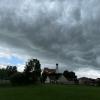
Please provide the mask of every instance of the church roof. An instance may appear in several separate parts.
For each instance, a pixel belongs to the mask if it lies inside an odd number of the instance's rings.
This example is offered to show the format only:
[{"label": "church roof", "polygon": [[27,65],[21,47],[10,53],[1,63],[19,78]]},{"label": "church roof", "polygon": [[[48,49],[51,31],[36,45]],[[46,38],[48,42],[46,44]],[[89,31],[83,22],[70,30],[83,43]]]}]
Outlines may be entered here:
[{"label": "church roof", "polygon": [[42,72],[51,73],[56,73],[56,69],[54,69],[44,68],[44,71]]}]

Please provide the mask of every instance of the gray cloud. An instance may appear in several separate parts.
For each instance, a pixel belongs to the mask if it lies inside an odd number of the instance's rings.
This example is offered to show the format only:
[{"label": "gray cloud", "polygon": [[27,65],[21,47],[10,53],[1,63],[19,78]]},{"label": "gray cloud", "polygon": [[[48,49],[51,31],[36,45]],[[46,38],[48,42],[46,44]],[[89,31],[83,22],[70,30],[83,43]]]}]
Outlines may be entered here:
[{"label": "gray cloud", "polygon": [[98,60],[100,57],[100,13],[99,15],[100,9],[100,1],[98,0],[61,0],[10,0],[1,0],[0,3],[0,40],[1,46],[4,42],[7,46],[11,46],[13,48],[18,49],[26,53],[26,55],[30,55],[41,58],[43,60],[47,62],[45,63],[49,63],[49,61],[53,61],[56,63],[57,61],[63,64],[64,65],[68,65],[70,70],[71,69],[75,69],[83,67],[90,66],[94,68],[97,67],[99,68],[100,64]]}]

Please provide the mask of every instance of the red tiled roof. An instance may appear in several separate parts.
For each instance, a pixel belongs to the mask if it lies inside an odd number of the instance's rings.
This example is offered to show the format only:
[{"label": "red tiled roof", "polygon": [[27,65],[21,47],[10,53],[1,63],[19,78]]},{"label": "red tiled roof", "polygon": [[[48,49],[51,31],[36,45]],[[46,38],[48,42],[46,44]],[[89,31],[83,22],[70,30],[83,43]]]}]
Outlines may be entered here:
[{"label": "red tiled roof", "polygon": [[56,71],[56,69],[54,69],[44,68],[44,71],[43,72],[49,73],[49,74],[57,72]]}]

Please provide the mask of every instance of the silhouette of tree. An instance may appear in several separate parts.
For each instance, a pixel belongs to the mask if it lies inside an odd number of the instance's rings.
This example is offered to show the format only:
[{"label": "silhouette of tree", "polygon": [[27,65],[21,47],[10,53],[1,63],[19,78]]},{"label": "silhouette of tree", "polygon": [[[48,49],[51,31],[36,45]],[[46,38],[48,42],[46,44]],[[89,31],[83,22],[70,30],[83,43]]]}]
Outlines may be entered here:
[{"label": "silhouette of tree", "polygon": [[1,80],[6,79],[8,79],[8,75],[6,70],[7,69],[3,68],[1,69],[0,70],[0,78]]},{"label": "silhouette of tree", "polygon": [[24,70],[25,76],[26,74],[27,81],[29,81],[29,83],[35,81],[40,80],[41,74],[41,65],[39,61],[40,60],[34,59],[30,59],[26,64],[26,66]]},{"label": "silhouette of tree", "polygon": [[14,74],[17,73],[17,67],[15,66],[7,66],[6,70],[8,75],[8,77],[9,77]]},{"label": "silhouette of tree", "polygon": [[14,74],[10,77],[10,80],[12,84],[12,85],[16,86],[14,85],[23,85],[27,84],[26,80],[27,82],[26,77],[24,73],[20,73],[18,72]]},{"label": "silhouette of tree", "polygon": [[73,80],[77,78],[77,75],[76,77],[75,72],[70,71],[72,72],[70,72],[66,70],[66,71],[63,72],[63,75],[69,80]]},{"label": "silhouette of tree", "polygon": [[45,83],[45,82],[47,78],[47,77],[46,73],[42,73],[41,78],[41,83]]}]

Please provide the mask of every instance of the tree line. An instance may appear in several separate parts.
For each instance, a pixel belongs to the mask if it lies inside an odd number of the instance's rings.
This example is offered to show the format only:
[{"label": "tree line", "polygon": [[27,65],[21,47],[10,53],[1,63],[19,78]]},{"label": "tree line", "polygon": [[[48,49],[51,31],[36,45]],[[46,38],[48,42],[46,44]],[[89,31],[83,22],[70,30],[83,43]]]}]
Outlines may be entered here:
[{"label": "tree line", "polygon": [[[48,74],[44,72],[41,74],[41,65],[39,60],[37,59],[30,59],[26,62],[23,72],[18,72],[18,71],[16,66],[8,66],[5,68],[0,69],[0,80],[11,80],[9,81],[13,84],[11,85],[23,85],[32,84],[45,83],[46,79],[48,75]],[[77,75],[76,77],[75,72],[71,71],[70,73],[68,70],[66,70],[62,73],[64,76],[64,77],[70,81],[74,79],[74,81],[78,82],[77,81]],[[50,77],[55,76],[55,79],[58,80],[61,74],[60,73],[53,73],[49,75]]]}]

